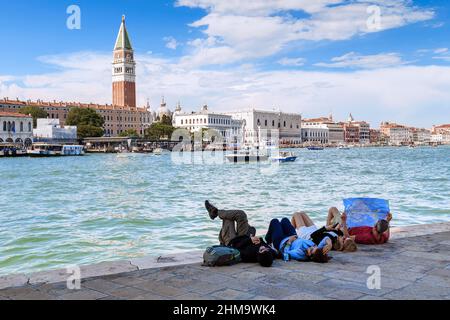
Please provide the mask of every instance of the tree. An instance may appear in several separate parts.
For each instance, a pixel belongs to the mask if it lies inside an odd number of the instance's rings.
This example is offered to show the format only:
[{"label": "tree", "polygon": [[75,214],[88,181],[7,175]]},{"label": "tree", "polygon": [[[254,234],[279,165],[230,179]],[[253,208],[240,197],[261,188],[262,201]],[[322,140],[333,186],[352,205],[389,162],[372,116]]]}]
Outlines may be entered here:
[{"label": "tree", "polygon": [[103,136],[104,132],[103,127],[105,121],[94,109],[88,108],[81,108],[75,107],[70,109],[65,124],[69,126],[77,126],[78,138],[95,137],[99,137]]},{"label": "tree", "polygon": [[175,130],[175,128],[171,125],[164,124],[160,122],[156,122],[158,123],[153,123],[149,128],[145,130],[145,138],[152,140],[159,140],[164,139],[166,138],[170,140],[172,135]]},{"label": "tree", "polygon": [[160,121],[160,123],[164,124],[165,125],[172,126],[172,121],[171,117],[167,116],[168,115],[163,115]]},{"label": "tree", "polygon": [[126,130],[119,134],[120,137],[128,137],[132,138],[139,137],[139,135],[135,129],[129,129],[127,130]]},{"label": "tree", "polygon": [[44,118],[44,119],[48,117],[48,113],[44,110],[38,107],[34,106],[28,106],[21,109],[20,109],[19,113],[27,115],[31,115],[33,118],[33,127],[36,128],[37,124],[37,119],[40,118]]},{"label": "tree", "polygon": [[88,108],[83,108],[75,107],[70,109],[65,123],[70,126],[89,125],[97,127],[103,127],[105,121],[94,109]]},{"label": "tree", "polygon": [[78,125],[77,128],[77,133],[79,138],[81,139],[89,137],[99,137],[103,136],[104,132],[103,128],[98,127],[90,125]]}]

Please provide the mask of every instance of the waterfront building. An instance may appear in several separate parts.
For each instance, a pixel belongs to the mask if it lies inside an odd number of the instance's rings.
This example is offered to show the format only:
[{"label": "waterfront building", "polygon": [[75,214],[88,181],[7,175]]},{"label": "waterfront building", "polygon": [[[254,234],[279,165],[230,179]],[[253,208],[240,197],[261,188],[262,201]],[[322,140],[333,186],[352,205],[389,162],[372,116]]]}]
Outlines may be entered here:
[{"label": "waterfront building", "polygon": [[374,129],[370,129],[370,133],[369,134],[370,138],[370,142],[371,144],[375,144],[384,142],[383,135],[382,135],[380,130]]},{"label": "waterfront building", "polygon": [[410,130],[412,138],[412,142],[414,142],[414,144],[423,145],[428,145],[431,141],[431,131],[426,129],[414,128],[410,128]]},{"label": "waterfront building", "polygon": [[437,125],[433,126],[431,131],[433,135],[434,134],[439,134],[446,135],[450,135],[450,124],[445,124],[441,125]]},{"label": "waterfront building", "polygon": [[438,133],[434,134],[431,134],[430,138],[430,142],[434,144],[445,144],[449,145],[450,143],[450,134],[445,134]]},{"label": "waterfront building", "polygon": [[390,145],[398,146],[403,145],[411,144],[413,141],[413,135],[411,129],[409,127],[395,123],[387,122],[382,122],[380,128],[382,134],[387,137]]},{"label": "waterfront building", "polygon": [[200,131],[204,129],[214,129],[221,133],[223,137],[227,139],[233,137],[240,136],[242,131],[242,121],[234,119],[230,115],[219,113],[215,113],[208,110],[208,106],[204,105],[199,112],[183,113],[180,103],[178,105],[174,112],[172,121],[174,127],[186,129],[192,133]]},{"label": "waterfront building", "polygon": [[[269,111],[250,109],[251,110],[238,111],[226,113],[234,119],[242,122],[242,129],[243,139],[246,144],[258,145],[259,143],[264,144],[268,143],[273,144],[279,143],[284,144],[300,144],[302,141],[302,133],[301,129],[302,123],[302,118],[300,114],[294,113],[287,113],[276,111]],[[272,132],[272,130],[278,130],[278,141],[276,141],[276,133]],[[267,132],[267,137],[264,137],[264,132]]]},{"label": "waterfront building", "polygon": [[344,130],[344,138],[346,143],[370,144],[370,124],[364,121],[355,121],[351,113],[347,121],[347,122],[342,123]]},{"label": "waterfront building", "polygon": [[32,144],[33,129],[33,118],[29,115],[25,115],[20,113],[14,112],[10,112],[0,111],[0,143],[13,143],[28,146]]},{"label": "waterfront building", "polygon": [[33,131],[33,135],[36,141],[41,141],[46,140],[55,142],[59,140],[60,141],[75,141],[77,138],[77,126],[67,126],[61,127],[59,119],[46,119],[37,119],[37,127]]},{"label": "waterfront building", "polygon": [[[328,117],[324,117],[311,119],[304,119],[302,122],[302,138],[304,142],[319,141],[317,142],[339,145],[344,143],[344,129],[342,125],[333,121],[332,114]],[[326,127],[327,131],[323,131]]]},{"label": "waterfront building", "polygon": [[134,130],[139,134],[144,134],[144,130],[150,127],[154,118],[148,107],[136,107],[136,87],[135,85],[136,73],[134,54],[129,35],[125,25],[125,19],[123,18],[116,41],[113,53],[112,96],[113,104],[100,104],[73,102],[46,102],[41,100],[31,101],[10,100],[8,97],[0,101],[0,111],[15,112],[27,106],[35,106],[47,111],[49,119],[58,119],[63,127],[70,109],[75,107],[82,108],[92,108],[105,119],[104,130],[105,136],[117,136],[124,131],[129,130]]}]

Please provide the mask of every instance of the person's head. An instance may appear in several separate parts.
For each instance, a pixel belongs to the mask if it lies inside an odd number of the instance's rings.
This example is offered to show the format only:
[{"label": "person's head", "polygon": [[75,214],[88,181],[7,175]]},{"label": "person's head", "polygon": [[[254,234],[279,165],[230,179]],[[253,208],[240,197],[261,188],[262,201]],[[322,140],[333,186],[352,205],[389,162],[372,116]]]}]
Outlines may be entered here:
[{"label": "person's head", "polygon": [[344,237],[340,236],[339,236],[333,244],[333,249],[337,251],[342,251],[344,246]]},{"label": "person's head", "polygon": [[311,261],[318,263],[326,263],[328,262],[330,258],[329,259],[328,255],[323,253],[323,250],[319,249],[314,250],[314,251],[310,257]]},{"label": "person's head", "polygon": [[342,251],[347,252],[353,252],[357,251],[357,246],[354,237],[349,237],[344,240]]},{"label": "person's head", "polygon": [[271,250],[266,246],[261,246],[259,249],[257,256],[257,260],[260,265],[264,267],[271,267],[273,263],[273,256]]},{"label": "person's head", "polygon": [[374,232],[375,232],[381,235],[383,233],[387,231],[389,227],[389,222],[385,220],[381,219],[379,220],[378,220],[374,227]]}]

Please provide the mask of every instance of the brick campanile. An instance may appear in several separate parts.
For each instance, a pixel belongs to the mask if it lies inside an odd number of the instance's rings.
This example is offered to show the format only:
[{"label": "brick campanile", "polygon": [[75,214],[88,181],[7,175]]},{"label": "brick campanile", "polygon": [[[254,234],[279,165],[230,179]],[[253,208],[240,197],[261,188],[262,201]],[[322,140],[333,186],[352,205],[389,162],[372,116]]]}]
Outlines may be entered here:
[{"label": "brick campanile", "polygon": [[123,16],[118,36],[116,42],[113,54],[113,73],[112,77],[113,85],[113,105],[120,106],[136,107],[136,86],[135,82],[136,78],[135,68],[136,64],[134,58],[134,53],[128,33],[125,24],[125,16]]}]

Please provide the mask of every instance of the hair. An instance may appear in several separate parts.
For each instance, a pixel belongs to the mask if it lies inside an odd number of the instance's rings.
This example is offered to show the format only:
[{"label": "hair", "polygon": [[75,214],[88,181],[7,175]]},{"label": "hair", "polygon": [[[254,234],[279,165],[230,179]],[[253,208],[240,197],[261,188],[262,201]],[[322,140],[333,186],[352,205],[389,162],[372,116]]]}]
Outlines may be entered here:
[{"label": "hair", "polygon": [[341,249],[345,252],[353,252],[357,251],[357,246],[355,241],[351,238],[347,238],[344,242],[343,249]]},{"label": "hair", "polygon": [[379,220],[376,224],[375,226],[378,233],[381,234],[387,231],[389,227],[389,222],[385,220]]},{"label": "hair", "polygon": [[330,259],[327,254],[324,254],[322,249],[317,249],[313,255],[312,254],[311,259],[313,262],[320,263],[327,263]]},{"label": "hair", "polygon": [[342,251],[344,247],[343,246],[341,242],[340,243],[339,238],[338,238],[334,241],[333,245],[333,249],[337,251]]},{"label": "hair", "polygon": [[257,260],[260,265],[264,267],[271,267],[273,263],[273,256],[271,251],[270,250],[260,253],[257,254]]}]

